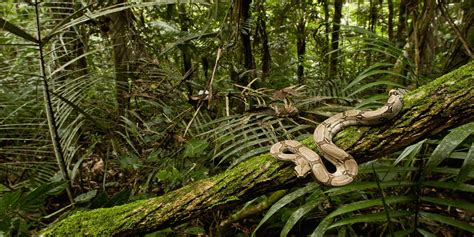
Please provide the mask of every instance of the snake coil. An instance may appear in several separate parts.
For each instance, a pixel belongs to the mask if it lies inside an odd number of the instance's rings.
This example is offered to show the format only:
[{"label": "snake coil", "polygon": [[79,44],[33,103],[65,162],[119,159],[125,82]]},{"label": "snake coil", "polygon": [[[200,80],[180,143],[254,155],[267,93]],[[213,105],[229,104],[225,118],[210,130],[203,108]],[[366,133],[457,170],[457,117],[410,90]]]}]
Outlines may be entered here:
[{"label": "snake coil", "polygon": [[287,161],[292,161],[296,165],[295,170],[298,177],[302,177],[311,172],[317,180],[326,185],[331,186],[340,186],[348,184],[353,181],[358,172],[358,167],[357,163],[353,157],[345,151],[338,147],[332,142],[332,138],[345,127],[353,125],[375,125],[383,123],[395,117],[401,110],[403,106],[403,96],[406,91],[402,89],[395,89],[389,91],[389,97],[387,103],[379,109],[371,111],[350,110],[334,115],[318,125],[314,132],[314,138],[317,148],[324,157],[336,167],[336,171],[332,173],[328,172],[320,157],[317,153],[295,140],[289,140],[281,141],[273,145],[270,150],[271,155],[280,160]]}]

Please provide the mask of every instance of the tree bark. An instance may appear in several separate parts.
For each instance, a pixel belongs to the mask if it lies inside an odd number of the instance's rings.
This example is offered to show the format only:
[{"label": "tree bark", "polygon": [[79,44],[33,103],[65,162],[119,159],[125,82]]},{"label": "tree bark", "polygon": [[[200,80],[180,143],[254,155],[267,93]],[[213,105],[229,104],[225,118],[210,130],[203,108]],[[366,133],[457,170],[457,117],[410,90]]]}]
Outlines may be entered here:
[{"label": "tree bark", "polygon": [[[133,13],[129,8],[122,11],[113,13],[109,15],[110,20],[109,25],[110,31],[108,32],[113,48],[113,57],[114,67],[117,108],[117,121],[120,121],[120,116],[124,116],[129,106],[130,94],[129,79],[132,71],[130,62],[132,61],[132,56],[127,44],[132,33],[132,19],[134,19]],[[119,0],[118,3],[124,3],[124,0]]]},{"label": "tree bark", "polygon": [[408,8],[408,4],[410,0],[401,0],[399,5],[398,24],[395,40],[396,40],[399,47],[403,47],[403,46],[406,42],[406,30],[407,22]]},{"label": "tree bark", "polygon": [[258,35],[258,37],[261,41],[261,49],[262,77],[261,75],[262,80],[266,79],[270,75],[271,57],[270,53],[268,36],[266,27],[266,23],[267,19],[266,20],[265,0],[261,0],[256,2],[256,10],[258,15],[257,19],[256,34],[256,39]]},{"label": "tree bark", "polygon": [[341,0],[335,0],[334,3],[333,29],[332,33],[331,46],[332,51],[330,55],[331,60],[330,61],[328,78],[330,80],[334,79],[335,76],[337,76],[337,71],[338,55],[340,28],[340,24],[342,16],[342,7],[343,1]]},{"label": "tree bark", "polygon": [[244,60],[244,66],[247,71],[243,77],[242,75],[242,80],[240,84],[242,85],[246,85],[254,78],[255,68],[251,45],[251,30],[249,24],[251,17],[250,7],[252,0],[241,0],[242,2],[240,5],[240,12],[242,15],[242,19],[241,17],[242,22],[240,32],[242,43],[242,52]]},{"label": "tree bark", "polygon": [[[56,223],[41,233],[46,236],[94,235],[105,236],[120,236],[141,234],[179,224],[220,208],[228,208],[245,202],[267,192],[311,181],[308,179],[297,179],[293,173],[293,165],[273,159],[269,154],[254,157],[221,174],[196,182],[158,197],[138,201],[125,205],[75,213],[63,220]],[[394,121],[378,127],[353,127],[347,128],[337,135],[335,141],[338,146],[348,151],[361,163],[376,159],[401,149],[420,140],[448,129],[474,120],[474,61],[437,79],[432,82],[409,93],[405,97],[404,108]],[[313,144],[312,139],[307,139],[304,144]],[[315,145],[307,145],[313,149]]]},{"label": "tree bark", "polygon": [[[192,79],[193,69],[191,52],[190,48],[190,44],[189,42],[185,42],[184,44],[179,47],[181,51],[183,59],[183,70],[182,75],[186,77],[182,80],[185,81],[191,81]],[[185,32],[189,32],[190,22],[190,20],[187,14],[185,5],[183,4],[178,4],[178,11],[179,19],[181,26],[181,31]],[[193,94],[192,88],[190,83],[186,83],[186,85],[188,92],[188,96],[192,96]]]},{"label": "tree bark", "polygon": [[393,37],[394,39],[393,32],[393,17],[394,11],[393,4],[393,0],[388,0],[388,24],[387,22],[388,36],[389,40],[393,42]]},{"label": "tree bark", "polygon": [[412,8],[413,14],[413,22],[412,20],[413,27],[414,53],[415,69],[417,75],[427,75],[431,70],[434,58],[434,54],[433,49],[435,48],[435,44],[433,34],[433,22],[435,14],[436,4],[434,0],[426,0],[423,6],[423,10],[420,16],[418,16],[416,5]]},{"label": "tree bark", "polygon": [[[306,14],[302,13],[296,25],[297,50],[297,58],[298,62],[297,69],[297,73],[298,83],[303,84],[304,82],[304,66],[306,47],[306,22],[305,15]],[[300,2],[301,6],[301,10],[306,8],[306,4],[304,0]]]},{"label": "tree bark", "polygon": [[377,7],[377,3],[373,1],[376,1],[374,0],[370,0],[369,3],[370,3],[369,20],[369,25],[368,30],[375,33],[376,26],[378,17]]}]

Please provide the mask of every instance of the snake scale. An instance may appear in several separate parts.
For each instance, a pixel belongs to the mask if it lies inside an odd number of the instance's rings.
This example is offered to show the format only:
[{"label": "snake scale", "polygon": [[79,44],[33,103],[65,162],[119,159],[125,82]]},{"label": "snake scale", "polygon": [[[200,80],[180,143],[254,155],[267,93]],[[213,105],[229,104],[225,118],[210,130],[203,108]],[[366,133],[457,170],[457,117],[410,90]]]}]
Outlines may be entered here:
[{"label": "snake scale", "polygon": [[318,125],[314,132],[314,138],[317,148],[324,157],[335,166],[336,170],[332,173],[328,172],[320,157],[317,153],[295,140],[287,140],[278,142],[271,147],[270,151],[271,155],[280,160],[287,161],[292,161],[296,165],[295,170],[298,177],[302,177],[311,172],[318,181],[329,186],[341,186],[351,183],[354,179],[358,172],[358,167],[357,163],[353,157],[345,151],[335,145],[332,141],[333,136],[344,128],[351,125],[375,125],[383,123],[393,118],[399,113],[403,106],[403,96],[406,91],[402,89],[395,89],[389,91],[389,97],[387,103],[379,109],[371,111],[351,110],[336,114]]}]

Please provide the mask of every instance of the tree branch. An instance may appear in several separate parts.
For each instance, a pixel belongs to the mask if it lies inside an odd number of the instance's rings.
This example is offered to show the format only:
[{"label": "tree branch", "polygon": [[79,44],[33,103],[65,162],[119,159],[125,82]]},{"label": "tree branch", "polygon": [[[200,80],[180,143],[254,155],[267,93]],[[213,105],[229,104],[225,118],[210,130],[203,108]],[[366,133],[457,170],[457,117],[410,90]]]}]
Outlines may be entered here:
[{"label": "tree branch", "polygon": [[[264,193],[297,184],[303,184],[311,179],[296,179],[293,173],[293,165],[278,161],[267,154],[254,157],[223,173],[191,184],[161,196],[110,208],[98,209],[76,213],[56,223],[41,233],[46,236],[92,235],[109,236],[120,236],[145,233],[175,225],[188,221],[205,213],[221,208],[241,204]],[[345,129],[336,137],[336,144],[350,152],[360,163],[376,159],[401,149],[415,142],[445,130],[474,120],[474,61],[406,95],[404,108],[396,120],[380,127],[353,127]],[[305,143],[314,148],[311,140],[306,140]]]}]

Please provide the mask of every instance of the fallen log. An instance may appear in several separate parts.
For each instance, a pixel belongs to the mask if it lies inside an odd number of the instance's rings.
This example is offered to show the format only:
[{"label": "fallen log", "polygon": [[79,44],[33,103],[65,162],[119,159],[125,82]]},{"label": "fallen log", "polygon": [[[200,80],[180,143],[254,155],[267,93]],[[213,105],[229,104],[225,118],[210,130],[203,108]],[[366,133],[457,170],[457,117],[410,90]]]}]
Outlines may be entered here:
[{"label": "fallen log", "polygon": [[[297,179],[293,173],[293,166],[285,162],[277,161],[268,154],[264,154],[250,159],[218,175],[198,181],[181,188],[158,197],[142,200],[119,206],[78,212],[52,225],[39,234],[46,236],[95,235],[104,236],[120,236],[145,233],[175,225],[188,221],[205,213],[212,212],[218,208],[229,207],[243,203],[265,193],[293,185],[310,181],[312,179]],[[374,127],[350,127],[345,129],[336,136],[335,143],[340,147],[346,150],[355,157],[359,164],[376,159],[399,150],[422,139],[474,120],[474,61],[431,82],[405,95],[405,103],[403,109],[395,120],[382,126]],[[314,149],[311,139],[303,142]]]}]

